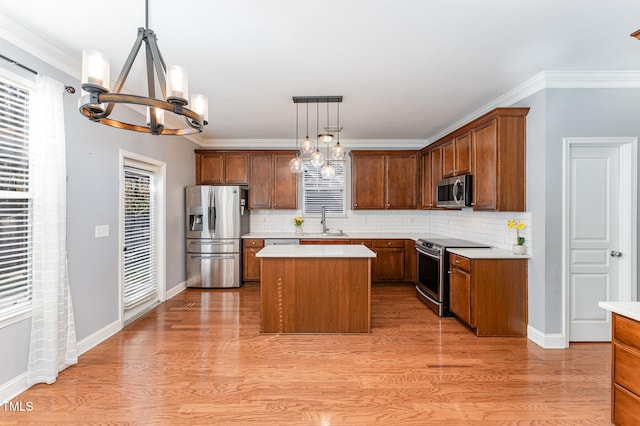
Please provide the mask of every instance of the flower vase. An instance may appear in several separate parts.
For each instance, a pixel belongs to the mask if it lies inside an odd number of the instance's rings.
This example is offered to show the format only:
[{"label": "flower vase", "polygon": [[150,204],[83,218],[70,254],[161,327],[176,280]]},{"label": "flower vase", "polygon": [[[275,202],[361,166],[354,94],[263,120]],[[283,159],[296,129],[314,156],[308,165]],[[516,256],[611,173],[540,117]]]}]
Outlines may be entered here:
[{"label": "flower vase", "polygon": [[302,234],[302,227],[300,226],[296,226],[296,234]]},{"label": "flower vase", "polygon": [[515,244],[512,246],[512,250],[514,254],[519,255],[524,255],[526,252],[526,246],[517,244]]}]

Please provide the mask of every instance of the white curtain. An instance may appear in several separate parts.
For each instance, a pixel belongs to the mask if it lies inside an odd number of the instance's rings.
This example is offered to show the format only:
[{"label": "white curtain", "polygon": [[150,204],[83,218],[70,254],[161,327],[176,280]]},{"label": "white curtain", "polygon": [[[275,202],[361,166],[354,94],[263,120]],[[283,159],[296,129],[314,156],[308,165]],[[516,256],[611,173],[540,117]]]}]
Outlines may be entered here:
[{"label": "white curtain", "polygon": [[66,168],[63,101],[64,85],[48,77],[40,75],[36,76],[36,90],[32,91],[30,117],[30,190],[33,196],[33,274],[32,325],[27,376],[27,384],[55,382],[58,372],[70,365],[77,363],[77,351],[74,318],[67,269],[66,236]]}]

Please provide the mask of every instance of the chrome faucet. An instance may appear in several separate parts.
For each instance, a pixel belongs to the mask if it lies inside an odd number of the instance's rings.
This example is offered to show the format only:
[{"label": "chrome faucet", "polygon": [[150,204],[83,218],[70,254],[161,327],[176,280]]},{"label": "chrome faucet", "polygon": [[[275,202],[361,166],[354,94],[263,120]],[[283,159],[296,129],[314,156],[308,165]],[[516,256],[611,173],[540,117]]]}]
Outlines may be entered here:
[{"label": "chrome faucet", "polygon": [[326,206],[322,206],[321,209],[321,223],[323,227],[322,232],[324,234],[328,232],[330,230],[329,229],[326,224]]}]

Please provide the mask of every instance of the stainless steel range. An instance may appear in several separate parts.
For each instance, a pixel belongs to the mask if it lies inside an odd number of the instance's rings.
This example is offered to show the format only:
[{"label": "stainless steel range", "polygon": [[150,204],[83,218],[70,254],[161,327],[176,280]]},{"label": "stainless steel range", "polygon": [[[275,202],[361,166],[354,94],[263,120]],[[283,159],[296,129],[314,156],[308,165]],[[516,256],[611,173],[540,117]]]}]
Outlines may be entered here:
[{"label": "stainless steel range", "polygon": [[451,238],[427,238],[423,239],[418,239],[415,246],[417,253],[417,279],[416,288],[418,297],[431,309],[440,316],[451,316],[449,309],[449,257],[447,251],[448,248],[487,248],[487,245],[459,239]]}]

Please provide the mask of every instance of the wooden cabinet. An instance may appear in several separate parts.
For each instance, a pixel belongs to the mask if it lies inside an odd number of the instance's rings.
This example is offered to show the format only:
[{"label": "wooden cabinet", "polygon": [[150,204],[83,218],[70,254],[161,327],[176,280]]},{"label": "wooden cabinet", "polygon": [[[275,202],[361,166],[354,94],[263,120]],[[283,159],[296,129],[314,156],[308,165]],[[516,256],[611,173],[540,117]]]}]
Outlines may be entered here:
[{"label": "wooden cabinet", "polygon": [[471,142],[470,133],[467,131],[442,144],[442,173],[443,177],[448,177],[471,173],[471,162],[472,158],[471,153]]},{"label": "wooden cabinet", "polygon": [[421,157],[421,209],[429,209],[436,208],[436,194],[437,182],[443,178],[442,173],[442,146],[423,150]]},{"label": "wooden cabinet", "polygon": [[[421,207],[425,209],[432,208],[434,203],[435,184],[440,178],[469,173],[473,174],[473,210],[508,211],[525,211],[526,155],[526,116],[530,108],[497,108],[441,138],[422,150],[422,196]],[[441,149],[441,170],[436,170],[433,156],[430,163],[424,156],[437,148]],[[430,166],[432,177],[430,182],[426,174]]]},{"label": "wooden cabinet", "polygon": [[617,425],[640,425],[640,322],[613,312],[612,319],[612,398],[611,421]]},{"label": "wooden cabinet", "polygon": [[256,253],[264,247],[264,240],[260,239],[243,239],[243,281],[260,281],[260,266],[259,259],[256,258]]},{"label": "wooden cabinet", "polygon": [[418,175],[418,151],[350,151],[351,161],[352,209],[416,209],[418,204],[418,193],[417,189]]},{"label": "wooden cabinet", "polygon": [[450,258],[450,310],[459,319],[473,329],[477,336],[526,336],[527,320],[527,259],[471,259],[451,253]]},{"label": "wooden cabinet", "polygon": [[297,209],[297,175],[289,171],[288,164],[295,153],[291,152],[254,152],[249,155],[250,169],[249,200],[249,209]]},{"label": "wooden cabinet", "polygon": [[405,247],[404,240],[373,240],[372,249],[376,254],[376,262],[373,270],[376,281],[404,282],[405,278]]},{"label": "wooden cabinet", "polygon": [[473,187],[473,206],[475,210],[510,211],[525,211],[526,155],[525,136],[525,117],[529,108],[506,108],[496,110],[485,117],[472,129],[473,171],[474,180]]},{"label": "wooden cabinet", "polygon": [[211,151],[202,150],[196,150],[196,184],[201,185],[247,185],[249,181],[248,154],[241,152]]}]

